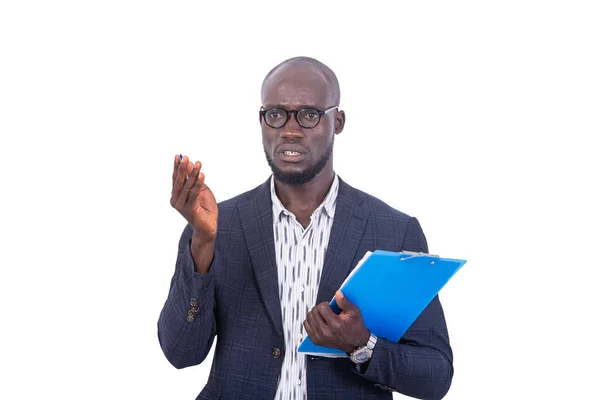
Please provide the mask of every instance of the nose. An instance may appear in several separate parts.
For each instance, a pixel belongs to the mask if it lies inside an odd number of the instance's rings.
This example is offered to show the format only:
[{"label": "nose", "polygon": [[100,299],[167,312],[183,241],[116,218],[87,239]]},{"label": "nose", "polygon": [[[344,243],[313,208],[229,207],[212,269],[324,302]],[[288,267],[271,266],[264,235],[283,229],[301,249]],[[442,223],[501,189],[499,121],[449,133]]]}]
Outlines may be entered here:
[{"label": "nose", "polygon": [[281,136],[286,139],[299,139],[304,136],[302,128],[298,123],[296,119],[295,111],[289,118],[285,125],[280,129],[283,129]]}]

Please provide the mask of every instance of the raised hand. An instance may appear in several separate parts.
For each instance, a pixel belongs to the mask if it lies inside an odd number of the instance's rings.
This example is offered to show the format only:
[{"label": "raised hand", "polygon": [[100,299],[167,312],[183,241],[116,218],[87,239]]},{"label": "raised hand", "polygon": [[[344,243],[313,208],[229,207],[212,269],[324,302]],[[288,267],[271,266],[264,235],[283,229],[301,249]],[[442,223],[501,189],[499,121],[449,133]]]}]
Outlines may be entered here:
[{"label": "raised hand", "polygon": [[201,170],[202,164],[198,161],[192,164],[186,155],[180,161],[180,156],[176,154],[174,164],[172,190],[170,202],[173,207],[186,219],[194,231],[194,236],[202,238],[202,241],[214,241],[217,232],[218,210],[217,203],[212,192],[204,182],[205,176]]}]

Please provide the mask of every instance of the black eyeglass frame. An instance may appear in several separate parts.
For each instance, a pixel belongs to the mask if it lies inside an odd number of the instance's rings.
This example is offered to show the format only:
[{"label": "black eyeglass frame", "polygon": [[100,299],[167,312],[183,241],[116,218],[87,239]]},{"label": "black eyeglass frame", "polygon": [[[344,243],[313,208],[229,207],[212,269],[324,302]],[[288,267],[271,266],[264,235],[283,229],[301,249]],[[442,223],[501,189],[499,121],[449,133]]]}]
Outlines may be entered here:
[{"label": "black eyeglass frame", "polygon": [[[264,122],[270,127],[274,129],[279,129],[285,126],[289,120],[290,116],[290,113],[294,113],[297,123],[302,127],[306,129],[312,129],[316,127],[320,122],[322,116],[340,107],[338,106],[333,106],[328,108],[324,110],[320,110],[312,107],[306,107],[296,110],[287,110],[283,108],[279,107],[274,107],[266,109],[262,105],[259,112]],[[310,127],[305,126],[299,121],[298,116],[299,112],[309,110],[318,112],[319,118],[315,125]],[[272,110],[279,110],[285,112],[285,122],[280,126],[276,127],[269,124],[265,116],[266,113]]]}]

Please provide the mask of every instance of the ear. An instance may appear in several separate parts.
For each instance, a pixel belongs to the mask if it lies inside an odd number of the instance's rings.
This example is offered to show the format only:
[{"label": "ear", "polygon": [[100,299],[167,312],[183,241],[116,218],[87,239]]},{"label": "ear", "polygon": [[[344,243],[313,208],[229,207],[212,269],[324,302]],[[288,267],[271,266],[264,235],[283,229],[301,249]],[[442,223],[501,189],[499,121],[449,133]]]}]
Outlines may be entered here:
[{"label": "ear", "polygon": [[334,125],[334,130],[335,134],[337,134],[341,133],[345,125],[345,112],[343,111],[338,111],[335,116]]}]

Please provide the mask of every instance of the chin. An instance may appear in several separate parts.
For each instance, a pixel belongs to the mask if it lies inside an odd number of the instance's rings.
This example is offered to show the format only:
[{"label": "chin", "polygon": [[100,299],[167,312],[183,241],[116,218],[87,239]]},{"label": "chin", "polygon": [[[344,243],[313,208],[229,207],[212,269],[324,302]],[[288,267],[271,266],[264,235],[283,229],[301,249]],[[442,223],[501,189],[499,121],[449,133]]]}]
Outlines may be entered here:
[{"label": "chin", "polygon": [[270,167],[275,167],[276,169],[282,173],[291,174],[302,174],[306,172],[308,168],[303,164],[296,164],[276,162]]},{"label": "chin", "polygon": [[295,186],[300,186],[308,183],[312,180],[311,179],[307,179],[305,176],[297,174],[288,174],[280,175],[274,174],[276,180],[284,184]]},{"label": "chin", "polygon": [[288,163],[282,162],[275,157],[272,158],[268,156],[266,158],[276,180],[283,183],[293,185],[302,185],[311,181],[324,169],[331,154],[331,148],[320,161],[313,165],[308,159],[298,163]]},{"label": "chin", "polygon": [[299,170],[295,169],[291,170],[286,169],[272,168],[273,174],[276,180],[282,183],[293,185],[302,185],[307,183],[311,181],[314,177],[305,170]]}]

